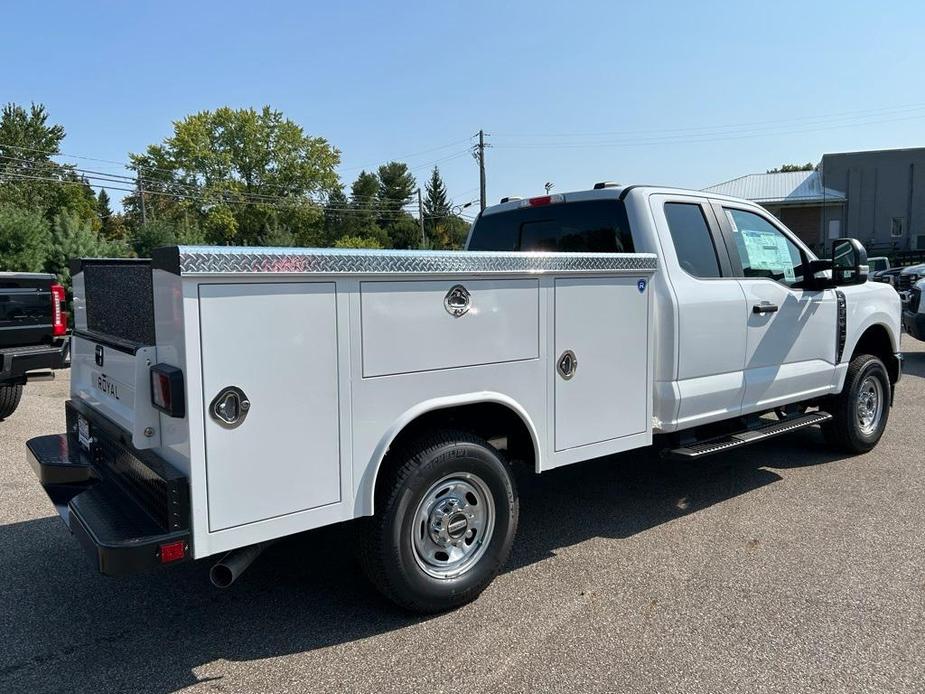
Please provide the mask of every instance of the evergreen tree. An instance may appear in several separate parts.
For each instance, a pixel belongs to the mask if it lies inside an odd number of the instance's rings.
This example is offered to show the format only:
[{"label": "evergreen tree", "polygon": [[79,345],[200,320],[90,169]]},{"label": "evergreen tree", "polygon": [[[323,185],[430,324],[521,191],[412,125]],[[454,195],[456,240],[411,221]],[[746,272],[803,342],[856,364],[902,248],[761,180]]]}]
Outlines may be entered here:
[{"label": "evergreen tree", "polygon": [[113,221],[114,214],[111,208],[110,198],[105,188],[101,188],[97,196],[96,204],[97,214],[101,222],[100,231],[101,235],[105,238],[113,238]]},{"label": "evergreen tree", "polygon": [[394,161],[381,165],[378,169],[378,177],[379,181],[378,198],[379,206],[384,220],[388,222],[388,217],[395,217],[395,213],[399,212],[410,200],[417,187],[415,179],[410,173],[406,164]]},{"label": "evergreen tree", "polygon": [[349,207],[349,212],[345,215],[342,235],[357,237],[376,237],[385,248],[389,246],[388,240],[377,220],[380,182],[376,174],[363,170],[351,186],[351,199]]},{"label": "evergreen tree", "polygon": [[40,212],[11,207],[0,207],[0,270],[22,272],[39,272],[44,270],[46,259],[52,245],[49,225]]},{"label": "evergreen tree", "polygon": [[425,185],[425,196],[423,202],[425,221],[425,229],[428,236],[432,235],[437,225],[442,221],[448,218],[451,213],[451,205],[447,195],[447,191],[437,166],[434,166],[430,178]]},{"label": "evergreen tree", "polygon": [[347,210],[348,202],[342,188],[339,184],[328,196],[324,211],[323,236],[323,242],[325,246],[331,246],[348,231],[346,221],[350,214]]}]

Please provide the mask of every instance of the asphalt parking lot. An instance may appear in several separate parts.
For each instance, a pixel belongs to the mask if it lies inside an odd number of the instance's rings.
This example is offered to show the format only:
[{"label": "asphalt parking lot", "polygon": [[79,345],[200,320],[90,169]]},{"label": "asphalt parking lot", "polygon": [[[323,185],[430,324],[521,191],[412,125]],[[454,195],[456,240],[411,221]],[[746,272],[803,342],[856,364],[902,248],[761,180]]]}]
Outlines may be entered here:
[{"label": "asphalt parking lot", "polygon": [[433,618],[409,617],[383,600],[359,576],[350,551],[350,533],[336,527],[274,545],[229,591],[214,590],[207,581],[208,562],[126,579],[108,579],[97,574],[55,514],[24,458],[24,442],[31,436],[63,430],[67,378],[29,385],[19,410],[0,429],[0,692],[192,691],[254,692],[529,691],[628,692],[923,691],[925,647],[925,345],[904,337],[906,365],[886,435],[872,454],[851,458],[827,451],[818,432],[810,430],[696,464],[663,463],[647,453],[605,459],[535,477],[521,475],[522,516],[512,563],[478,601],[458,611]]}]

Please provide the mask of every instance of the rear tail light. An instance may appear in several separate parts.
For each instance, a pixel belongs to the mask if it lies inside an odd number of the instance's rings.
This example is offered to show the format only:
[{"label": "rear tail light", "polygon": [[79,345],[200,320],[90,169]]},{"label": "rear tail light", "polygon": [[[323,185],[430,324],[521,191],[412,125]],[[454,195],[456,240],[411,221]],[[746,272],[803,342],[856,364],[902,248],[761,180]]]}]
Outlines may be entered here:
[{"label": "rear tail light", "polygon": [[185,416],[185,398],[182,372],[179,368],[164,364],[158,364],[151,367],[151,403],[157,409],[172,417],[181,418]]},{"label": "rear tail light", "polygon": [[64,310],[66,303],[66,293],[64,287],[57,283],[53,283],[50,288],[51,290],[52,312],[52,334],[56,337],[65,335],[67,331],[67,315]]},{"label": "rear tail light", "polygon": [[169,543],[161,544],[158,549],[161,563],[164,564],[182,560],[185,555],[185,541],[180,540]]},{"label": "rear tail light", "polygon": [[522,207],[535,207],[564,202],[564,196],[560,194],[555,194],[551,195],[548,195],[530,198],[522,201],[520,205]]}]

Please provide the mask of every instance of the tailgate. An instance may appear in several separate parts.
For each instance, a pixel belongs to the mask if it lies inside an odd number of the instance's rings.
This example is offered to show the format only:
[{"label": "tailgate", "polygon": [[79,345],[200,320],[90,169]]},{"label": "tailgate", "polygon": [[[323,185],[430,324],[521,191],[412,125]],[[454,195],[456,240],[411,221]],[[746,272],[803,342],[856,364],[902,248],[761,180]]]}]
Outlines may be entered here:
[{"label": "tailgate", "polygon": [[151,267],[148,260],[83,259],[72,269],[74,294],[75,326],[72,339],[71,390],[72,397],[95,409],[131,434],[133,445],[139,449],[148,449],[160,446],[159,413],[151,404],[150,367],[157,363],[156,355]]},{"label": "tailgate", "polygon": [[23,273],[0,273],[0,345],[12,346],[48,343],[52,336],[52,305],[51,284],[54,278],[50,275]]},{"label": "tailgate", "polygon": [[138,347],[131,351],[123,350],[78,334],[72,338],[71,357],[71,395],[101,413],[132,435],[132,443],[136,448],[145,449],[159,446],[159,413],[151,404],[150,383],[150,366],[156,363],[156,348],[152,346]]}]

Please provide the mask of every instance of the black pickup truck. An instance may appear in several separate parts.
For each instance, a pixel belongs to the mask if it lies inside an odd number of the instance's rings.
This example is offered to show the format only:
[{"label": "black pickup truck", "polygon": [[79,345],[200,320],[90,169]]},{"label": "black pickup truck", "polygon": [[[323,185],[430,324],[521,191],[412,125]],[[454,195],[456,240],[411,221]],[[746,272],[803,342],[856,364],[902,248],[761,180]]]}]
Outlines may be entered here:
[{"label": "black pickup truck", "polygon": [[0,272],[0,420],[10,416],[16,409],[21,398],[23,385],[30,379],[53,377],[52,370],[66,368],[70,360],[67,330],[66,297],[64,287],[58,284],[53,274]]}]

